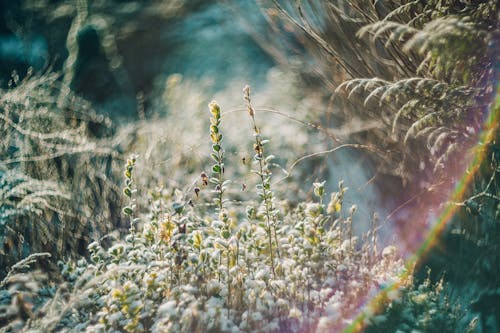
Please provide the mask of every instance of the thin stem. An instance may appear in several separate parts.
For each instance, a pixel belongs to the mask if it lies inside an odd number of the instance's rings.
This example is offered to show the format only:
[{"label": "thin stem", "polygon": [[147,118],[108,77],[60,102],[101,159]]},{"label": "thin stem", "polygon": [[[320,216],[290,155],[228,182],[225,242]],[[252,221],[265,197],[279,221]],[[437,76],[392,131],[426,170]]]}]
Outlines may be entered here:
[{"label": "thin stem", "polygon": [[264,203],[266,222],[266,230],[268,237],[268,245],[271,263],[271,269],[274,277],[276,277],[274,259],[274,254],[272,242],[273,234],[272,229],[276,232],[275,228],[272,228],[273,213],[272,192],[270,189],[270,173],[264,157],[264,144],[255,120],[255,111],[251,105],[250,96],[250,89],[247,85],[244,90],[244,99],[247,104],[247,109],[252,121],[255,139],[254,149],[256,153],[254,157],[258,165],[258,170],[256,173],[260,176],[262,191],[262,196]]}]

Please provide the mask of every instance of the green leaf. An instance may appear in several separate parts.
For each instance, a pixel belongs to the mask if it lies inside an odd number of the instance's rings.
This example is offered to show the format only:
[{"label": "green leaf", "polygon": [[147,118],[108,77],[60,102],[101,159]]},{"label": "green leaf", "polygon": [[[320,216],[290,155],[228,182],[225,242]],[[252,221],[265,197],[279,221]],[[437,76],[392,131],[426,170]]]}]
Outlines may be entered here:
[{"label": "green leaf", "polygon": [[130,198],[132,194],[131,189],[127,187],[125,188],[124,188],[123,192],[126,196]]},{"label": "green leaf", "polygon": [[127,206],[123,208],[123,210],[124,214],[128,215],[132,215],[133,211],[131,207]]},{"label": "green leaf", "polygon": [[221,236],[225,239],[229,239],[231,235],[229,231],[228,230],[224,230],[221,232]]},{"label": "green leaf", "polygon": [[221,147],[220,145],[216,144],[212,146],[212,149],[217,152],[220,151]]},{"label": "green leaf", "polygon": [[175,212],[175,213],[180,214],[181,214],[184,208],[184,205],[180,203],[173,203],[173,205],[172,206]]},{"label": "green leaf", "polygon": [[221,168],[220,165],[217,164],[213,166],[212,169],[214,173],[219,173],[221,172]]}]

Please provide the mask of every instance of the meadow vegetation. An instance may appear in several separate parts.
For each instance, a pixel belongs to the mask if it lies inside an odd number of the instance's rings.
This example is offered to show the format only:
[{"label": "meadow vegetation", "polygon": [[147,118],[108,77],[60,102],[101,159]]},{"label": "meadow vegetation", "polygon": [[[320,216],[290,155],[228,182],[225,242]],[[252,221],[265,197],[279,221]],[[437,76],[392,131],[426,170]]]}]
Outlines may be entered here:
[{"label": "meadow vegetation", "polygon": [[[498,260],[500,202],[498,124],[491,125],[494,136],[479,138],[487,112],[500,109],[493,101],[498,75],[499,19],[496,1],[315,1],[269,1],[259,3],[266,20],[266,33],[254,31],[255,39],[281,66],[269,72],[266,90],[254,93],[238,79],[211,103],[202,83],[174,74],[159,80],[147,113],[139,102],[138,119],[122,124],[99,112],[104,105],[79,95],[75,40],[84,14],[87,23],[102,16],[111,23],[109,8],[101,4],[93,14],[77,6],[66,42],[69,54],[60,74],[49,71],[12,75],[8,85],[0,90],[0,332],[339,332],[352,324],[362,308],[361,319],[352,329],[370,332],[492,332],[500,330]],[[335,189],[326,178],[334,172],[319,157],[335,152],[341,147],[363,151],[369,164],[376,167],[376,185],[389,194],[382,198],[400,203],[416,197],[416,206],[404,227],[394,226],[395,233],[421,229],[433,212],[424,210],[430,199],[460,207],[457,214],[437,241],[442,245],[414,265],[406,265],[397,244],[380,240],[382,224],[377,213],[359,214],[360,203],[350,201],[348,183],[340,182]],[[482,140],[484,158],[460,202],[447,203],[436,189],[454,184],[470,160],[468,150]],[[109,36],[118,25],[99,26],[101,36]],[[118,59],[118,49],[108,42],[112,58]],[[377,294],[382,302],[362,307]],[[180,1],[169,15],[185,9]],[[255,103],[285,106],[285,111]],[[387,294],[379,291],[392,285]]]}]

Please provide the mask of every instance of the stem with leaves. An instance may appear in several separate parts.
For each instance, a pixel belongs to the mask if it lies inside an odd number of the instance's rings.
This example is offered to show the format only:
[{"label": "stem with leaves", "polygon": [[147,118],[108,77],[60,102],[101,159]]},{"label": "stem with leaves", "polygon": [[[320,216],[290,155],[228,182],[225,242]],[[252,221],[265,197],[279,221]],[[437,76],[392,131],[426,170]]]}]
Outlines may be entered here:
[{"label": "stem with leaves", "polygon": [[[221,145],[223,137],[220,131],[221,113],[220,106],[213,100],[209,105],[209,109],[211,114],[210,121],[210,136],[212,144],[211,157],[215,163],[212,167],[213,177],[208,180],[215,185],[214,191],[216,194],[214,201],[216,205],[220,221],[222,221],[224,225],[220,231],[220,235],[222,238],[222,242],[224,245],[224,251],[226,252],[227,266],[228,300],[228,312],[231,306],[231,294],[230,261],[230,251],[228,241],[231,236],[231,230],[230,221],[224,208],[224,202],[223,195],[229,182],[228,180],[224,181],[223,175],[225,171],[223,157],[224,159],[224,151]],[[219,261],[223,261],[221,257]]]},{"label": "stem with leaves", "polygon": [[124,174],[125,178],[125,187],[123,190],[124,195],[128,198],[129,201],[127,206],[123,208],[123,213],[130,218],[130,227],[129,229],[133,248],[135,246],[135,242],[136,224],[138,221],[133,215],[135,207],[135,200],[132,195],[137,191],[134,187],[133,172],[137,158],[137,155],[132,155],[127,161],[125,168]]},{"label": "stem with leaves", "polygon": [[218,195],[214,200],[220,217],[223,212],[223,204],[224,182],[223,178],[224,170],[224,161],[223,163],[224,152],[221,146],[222,139],[222,135],[219,130],[221,115],[221,111],[219,105],[213,100],[209,105],[209,109],[211,114],[210,121],[210,135],[212,146],[211,157],[215,163],[212,167],[212,171],[215,176],[208,180],[216,186],[214,192]]},{"label": "stem with leaves", "polygon": [[[244,95],[244,99],[247,105],[247,110],[252,120],[255,140],[254,147],[255,154],[254,157],[254,161],[257,165],[258,169],[252,171],[260,177],[260,184],[257,185],[257,191],[264,205],[264,215],[266,219],[266,232],[268,236],[268,243],[271,265],[271,269],[274,277],[276,275],[275,270],[273,243],[273,232],[277,247],[278,245],[276,233],[276,229],[277,211],[274,206],[273,201],[273,193],[271,189],[271,172],[268,165],[270,160],[272,160],[274,156],[265,157],[264,152],[264,145],[269,141],[263,139],[256,124],[255,117],[255,111],[251,104],[250,93],[250,88],[247,84],[243,90]],[[279,249],[277,248],[277,253],[279,258]]]}]

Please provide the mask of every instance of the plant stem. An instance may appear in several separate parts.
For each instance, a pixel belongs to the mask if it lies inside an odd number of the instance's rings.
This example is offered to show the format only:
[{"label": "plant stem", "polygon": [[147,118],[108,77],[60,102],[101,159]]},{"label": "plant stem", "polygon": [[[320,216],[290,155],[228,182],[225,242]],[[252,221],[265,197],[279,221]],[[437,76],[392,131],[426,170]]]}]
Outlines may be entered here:
[{"label": "plant stem", "polygon": [[264,144],[255,120],[255,111],[251,105],[250,94],[250,89],[247,85],[244,90],[244,99],[247,104],[247,109],[252,121],[255,139],[254,149],[256,153],[254,158],[258,163],[258,170],[256,173],[260,176],[262,191],[262,196],[264,203],[266,222],[266,230],[268,237],[268,245],[271,263],[271,268],[274,278],[276,275],[274,261],[274,254],[272,242],[273,235],[272,230],[273,209],[272,198],[272,192],[270,189],[270,173],[264,157]]}]

